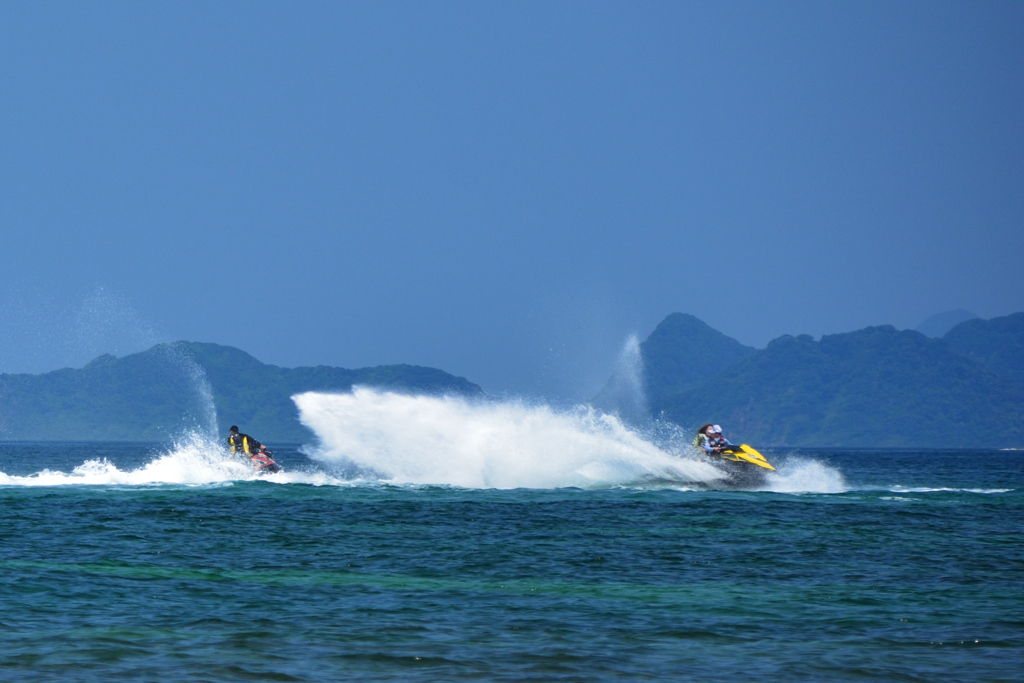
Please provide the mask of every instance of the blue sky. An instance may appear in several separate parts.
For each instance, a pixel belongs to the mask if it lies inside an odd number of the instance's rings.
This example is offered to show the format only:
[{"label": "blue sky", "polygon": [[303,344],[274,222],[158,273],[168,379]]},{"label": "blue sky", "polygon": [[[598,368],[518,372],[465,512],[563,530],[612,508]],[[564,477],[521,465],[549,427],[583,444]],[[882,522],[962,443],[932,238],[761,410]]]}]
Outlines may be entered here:
[{"label": "blue sky", "polygon": [[961,307],[988,318],[1024,309],[1024,9],[1018,3],[602,3],[339,3],[32,3],[0,4],[0,371],[39,371],[83,363],[100,352],[126,353],[167,338],[232,344],[275,364],[361,366],[401,362],[442,367],[495,391],[584,399],[603,384],[628,333],[644,335],[673,310],[691,313],[745,343],[759,346],[784,333],[830,334],[880,323],[912,328],[933,313]]}]

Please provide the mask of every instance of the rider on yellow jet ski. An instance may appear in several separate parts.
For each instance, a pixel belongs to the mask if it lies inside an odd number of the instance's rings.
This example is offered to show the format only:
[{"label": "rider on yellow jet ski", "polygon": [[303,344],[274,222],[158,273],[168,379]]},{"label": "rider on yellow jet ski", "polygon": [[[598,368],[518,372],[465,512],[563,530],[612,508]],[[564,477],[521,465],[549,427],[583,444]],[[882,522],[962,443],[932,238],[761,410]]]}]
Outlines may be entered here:
[{"label": "rider on yellow jet ski", "polygon": [[706,453],[711,454],[720,454],[724,447],[733,445],[722,435],[722,429],[720,425],[713,425],[706,430],[707,437],[704,441],[702,445]]},{"label": "rider on yellow jet ski", "polygon": [[709,437],[708,436],[707,430],[713,427],[713,424],[708,423],[699,428],[696,436],[693,441],[693,446],[698,447],[703,449],[706,442]]}]

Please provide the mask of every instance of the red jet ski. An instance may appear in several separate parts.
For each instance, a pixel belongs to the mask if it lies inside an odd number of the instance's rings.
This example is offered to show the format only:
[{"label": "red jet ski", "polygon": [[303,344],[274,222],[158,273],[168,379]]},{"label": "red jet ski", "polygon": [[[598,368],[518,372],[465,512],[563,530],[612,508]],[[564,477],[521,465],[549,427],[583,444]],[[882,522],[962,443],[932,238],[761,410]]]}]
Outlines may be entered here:
[{"label": "red jet ski", "polygon": [[272,458],[272,453],[264,448],[250,456],[250,462],[256,470],[257,474],[270,474],[284,471]]}]

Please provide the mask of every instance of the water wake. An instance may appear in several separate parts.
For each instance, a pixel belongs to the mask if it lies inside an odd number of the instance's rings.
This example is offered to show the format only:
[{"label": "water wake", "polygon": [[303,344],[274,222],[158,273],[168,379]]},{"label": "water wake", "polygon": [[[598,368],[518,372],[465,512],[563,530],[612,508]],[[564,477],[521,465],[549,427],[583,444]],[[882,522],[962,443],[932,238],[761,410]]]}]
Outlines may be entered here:
[{"label": "water wake", "polygon": [[306,451],[310,458],[343,470],[397,484],[447,485],[470,488],[589,488],[650,483],[705,484],[722,479],[724,474],[705,461],[677,458],[629,430],[617,417],[586,408],[561,413],[548,406],[513,402],[478,402],[456,397],[410,396],[357,387],[349,394],[306,393],[294,396],[302,422],[316,433],[320,444]]},{"label": "water wake", "polygon": [[[24,477],[0,472],[0,486],[83,486],[216,485],[258,480],[282,484],[440,486],[480,489],[636,488],[715,489],[737,488],[729,473],[693,449],[685,432],[673,424],[651,424],[642,431],[621,421],[618,416],[583,406],[569,411],[517,401],[478,401],[457,397],[413,396],[359,387],[346,394],[305,393],[294,396],[302,423],[314,431],[318,443],[301,449],[314,463],[284,462],[285,471],[274,474],[257,474],[247,461],[229,456],[223,443],[209,436],[205,425],[139,467],[122,469],[106,459],[89,459],[67,472],[47,469]],[[778,470],[753,489],[783,493],[841,493],[848,490],[840,472],[809,458],[789,457],[777,462]]]},{"label": "water wake", "polygon": [[60,486],[75,485],[98,486],[136,486],[173,484],[194,486],[230,483],[240,481],[264,480],[280,483],[338,484],[342,481],[321,473],[287,472],[259,476],[247,462],[230,457],[223,446],[195,433],[137,469],[122,470],[106,459],[89,459],[69,472],[46,470],[27,476],[10,475],[0,472],[0,486]]},{"label": "water wake", "polygon": [[765,485],[760,490],[782,493],[818,493],[835,494],[848,492],[849,488],[841,472],[818,461],[791,456],[776,464],[778,472],[767,479]]}]

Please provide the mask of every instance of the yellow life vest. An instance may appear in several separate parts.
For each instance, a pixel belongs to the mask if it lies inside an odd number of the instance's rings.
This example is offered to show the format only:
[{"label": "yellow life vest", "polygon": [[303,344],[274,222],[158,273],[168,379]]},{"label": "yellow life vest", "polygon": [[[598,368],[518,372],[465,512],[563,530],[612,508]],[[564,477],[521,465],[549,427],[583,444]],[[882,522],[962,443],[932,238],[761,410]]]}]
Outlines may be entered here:
[{"label": "yellow life vest", "polygon": [[241,442],[241,450],[247,454],[251,455],[251,452],[247,435],[232,435],[233,436],[229,436],[229,445],[230,443],[232,453],[239,451],[239,447],[236,438],[240,436],[242,437]]}]

